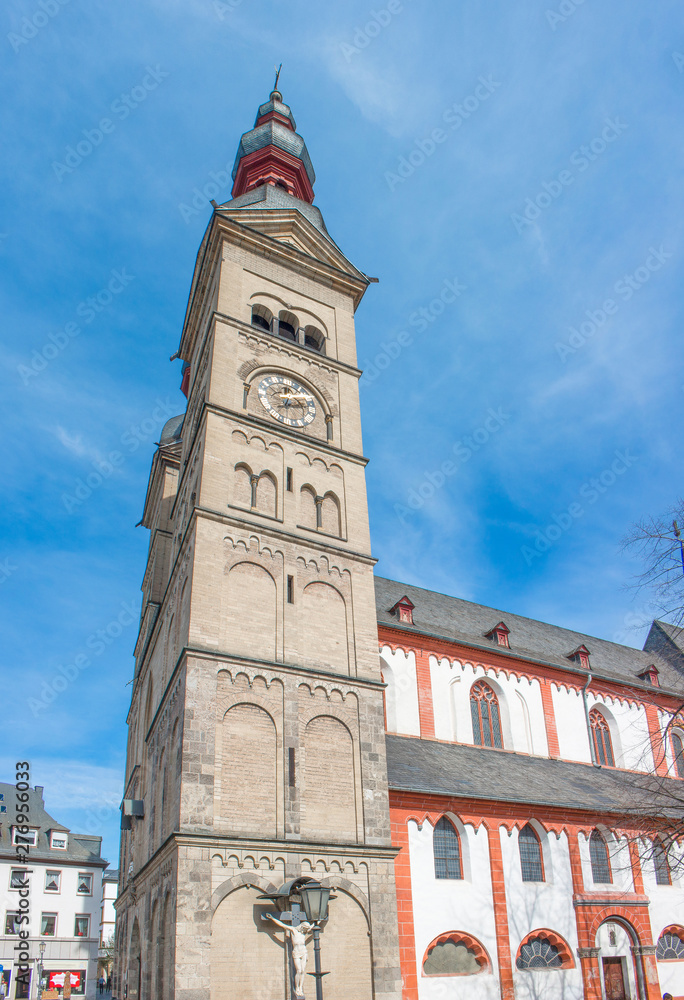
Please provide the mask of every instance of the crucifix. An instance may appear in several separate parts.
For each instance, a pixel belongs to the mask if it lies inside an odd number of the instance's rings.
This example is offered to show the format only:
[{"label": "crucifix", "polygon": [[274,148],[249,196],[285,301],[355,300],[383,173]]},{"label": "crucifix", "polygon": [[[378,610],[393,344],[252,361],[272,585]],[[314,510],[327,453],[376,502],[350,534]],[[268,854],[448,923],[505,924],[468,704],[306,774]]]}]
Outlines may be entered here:
[{"label": "crucifix", "polygon": [[262,914],[262,920],[271,921],[286,932],[290,965],[290,978],[293,1000],[304,1000],[303,985],[307,961],[306,936],[312,929],[312,925],[307,921],[299,903],[292,901],[290,910],[279,913],[277,918],[274,914]]},{"label": "crucifix", "polygon": [[275,67],[276,69],[276,74],[275,81],[273,89],[274,92],[278,92],[278,84],[279,78],[282,68],[282,62],[279,67]]}]

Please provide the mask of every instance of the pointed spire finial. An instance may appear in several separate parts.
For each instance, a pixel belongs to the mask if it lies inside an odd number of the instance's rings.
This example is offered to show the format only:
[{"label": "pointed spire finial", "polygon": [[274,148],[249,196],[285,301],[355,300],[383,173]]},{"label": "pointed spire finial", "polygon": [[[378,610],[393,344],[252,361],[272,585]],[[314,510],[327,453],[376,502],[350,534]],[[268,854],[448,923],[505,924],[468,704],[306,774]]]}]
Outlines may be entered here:
[{"label": "pointed spire finial", "polygon": [[273,89],[270,96],[272,99],[276,94],[282,101],[282,95],[278,89],[279,78],[282,68],[282,62],[280,66],[274,67],[276,71],[276,75]]}]

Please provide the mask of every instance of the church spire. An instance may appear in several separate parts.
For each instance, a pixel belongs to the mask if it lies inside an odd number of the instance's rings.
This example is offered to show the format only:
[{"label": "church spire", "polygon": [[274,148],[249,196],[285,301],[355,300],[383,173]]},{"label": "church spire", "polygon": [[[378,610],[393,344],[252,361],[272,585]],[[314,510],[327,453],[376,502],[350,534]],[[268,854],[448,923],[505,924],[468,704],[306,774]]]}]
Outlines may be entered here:
[{"label": "church spire", "polygon": [[282,93],[277,89],[280,70],[278,70],[274,87],[267,102],[259,107],[253,129],[242,135],[232,173],[233,181],[232,197],[236,198],[264,184],[270,184],[285,190],[291,195],[310,204],[313,202],[315,175],[304,140],[296,131],[296,122],[289,106],[283,103]]}]

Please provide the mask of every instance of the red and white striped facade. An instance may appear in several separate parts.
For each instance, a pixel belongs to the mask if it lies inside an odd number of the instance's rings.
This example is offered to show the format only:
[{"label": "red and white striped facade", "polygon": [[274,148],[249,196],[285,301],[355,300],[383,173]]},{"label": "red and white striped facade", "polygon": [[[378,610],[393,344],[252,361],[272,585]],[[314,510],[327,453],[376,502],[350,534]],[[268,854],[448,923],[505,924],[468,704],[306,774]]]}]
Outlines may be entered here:
[{"label": "red and white striped facade", "polygon": [[[626,781],[648,772],[677,775],[678,765],[667,725],[680,703],[672,694],[638,681],[634,684],[580,674],[574,664],[590,667],[578,654],[568,669],[516,653],[505,631],[491,633],[492,649],[452,641],[412,628],[412,608],[393,607],[397,626],[378,621],[387,733],[415,741],[388,739],[390,806],[394,843],[398,849],[396,869],[403,992],[404,1000],[486,1000],[547,997],[618,1000],[619,994],[638,1000],[657,1000],[664,992],[684,996],[684,886],[674,874],[666,881],[629,820],[587,804],[563,787],[554,787],[553,760],[575,762],[574,773],[594,779],[601,754],[608,752]],[[482,747],[477,757],[490,771],[513,764],[528,769],[535,788],[509,788],[499,801],[492,799],[475,765],[470,775],[454,774],[454,795],[426,776],[425,765],[417,776],[399,777],[391,762],[399,744],[407,760],[429,759],[427,753],[445,756],[450,747],[488,743],[478,702],[487,690],[484,724],[492,725],[492,712],[498,712],[497,748]],[[436,877],[435,826],[445,816],[456,835],[461,877]],[[542,877],[523,880],[519,838],[535,834]],[[555,963],[549,968],[518,968],[534,950],[533,941],[551,943]],[[599,851],[605,843],[608,871],[597,884],[588,842],[592,832]],[[458,946],[471,971],[444,972],[449,960],[441,945]],[[682,942],[681,957],[659,958],[669,941]],[[670,847],[672,863],[681,857],[681,844]],[[546,771],[550,786],[545,794],[543,784]],[[463,794],[469,781],[473,793]]]}]

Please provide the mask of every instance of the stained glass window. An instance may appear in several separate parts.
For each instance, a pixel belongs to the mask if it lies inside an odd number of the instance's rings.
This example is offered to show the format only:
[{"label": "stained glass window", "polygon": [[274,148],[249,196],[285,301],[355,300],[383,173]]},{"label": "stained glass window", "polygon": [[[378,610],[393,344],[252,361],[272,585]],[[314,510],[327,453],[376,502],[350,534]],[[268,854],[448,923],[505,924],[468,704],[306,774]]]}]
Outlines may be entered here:
[{"label": "stained glass window", "polygon": [[535,832],[528,823],[520,832],[518,841],[523,881],[544,882],[544,875],[540,842]]},{"label": "stained glass window", "polygon": [[607,721],[601,712],[597,710],[592,710],[589,716],[595,757],[597,762],[603,765],[615,766],[615,762],[610,731]]},{"label": "stained glass window", "polygon": [[612,883],[612,876],[607,845],[602,835],[598,830],[594,830],[590,837],[589,845],[592,875],[594,883]]},{"label": "stained glass window", "polygon": [[462,871],[460,853],[460,842],[458,834],[451,823],[443,816],[435,826],[433,837],[433,846],[435,873],[435,878],[446,879],[462,879]]},{"label": "stained glass window", "polygon": [[676,732],[672,734],[672,743],[675,765],[675,769],[677,776],[684,779],[684,744],[682,738],[682,736]]},{"label": "stained glass window", "polygon": [[657,885],[671,885],[671,875],[670,864],[667,850],[660,839],[656,838],[653,843],[653,858]]},{"label": "stained glass window", "polygon": [[470,701],[474,741],[476,745],[503,749],[498,699],[491,687],[481,680],[472,687],[470,695]]}]

